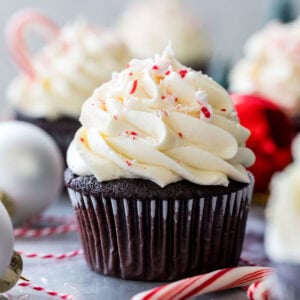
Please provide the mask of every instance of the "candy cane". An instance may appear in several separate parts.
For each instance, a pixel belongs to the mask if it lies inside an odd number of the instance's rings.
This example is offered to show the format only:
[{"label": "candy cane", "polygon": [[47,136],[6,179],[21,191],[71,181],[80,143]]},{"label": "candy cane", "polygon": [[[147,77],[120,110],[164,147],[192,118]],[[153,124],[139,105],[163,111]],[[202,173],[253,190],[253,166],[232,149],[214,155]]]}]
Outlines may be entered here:
[{"label": "candy cane", "polygon": [[77,224],[76,223],[72,223],[72,224],[63,225],[55,227],[48,227],[41,229],[36,229],[18,228],[14,230],[14,233],[15,237],[20,238],[37,238],[51,236],[59,234],[74,232],[78,230]]},{"label": "candy cane", "polygon": [[12,16],[10,20],[7,25],[5,34],[7,46],[15,62],[19,65],[20,69],[32,79],[35,77],[35,72],[34,67],[31,61],[30,54],[24,38],[24,33],[26,29],[29,25],[37,24],[46,29],[47,30],[48,38],[52,38],[58,35],[60,29],[51,19],[44,15],[39,12],[32,9],[27,9],[19,12]]},{"label": "candy cane", "polygon": [[28,282],[21,282],[17,285],[20,287],[26,288],[30,288],[36,291],[43,292],[48,295],[54,297],[56,297],[60,299],[65,300],[73,299],[73,296],[68,294],[63,294],[55,291],[51,291],[46,289],[45,288],[40,286],[34,285],[32,283]]},{"label": "candy cane", "polygon": [[270,280],[268,279],[262,281],[253,283],[254,284],[250,285],[247,291],[247,295],[249,299],[250,300],[269,300],[270,298],[270,286],[271,288]]},{"label": "candy cane", "polygon": [[224,269],[201,275],[185,279],[169,284],[135,295],[131,300],[182,300],[189,299],[196,296],[212,292],[246,286],[250,285],[255,282],[259,281],[272,274],[272,269],[263,267],[238,267],[236,268],[232,268]]},{"label": "candy cane", "polygon": [[77,250],[64,253],[58,254],[51,254],[33,253],[26,253],[22,251],[18,251],[18,252],[22,257],[27,258],[31,258],[46,259],[50,259],[61,260],[71,258],[78,256],[83,255],[83,250],[81,249]]}]

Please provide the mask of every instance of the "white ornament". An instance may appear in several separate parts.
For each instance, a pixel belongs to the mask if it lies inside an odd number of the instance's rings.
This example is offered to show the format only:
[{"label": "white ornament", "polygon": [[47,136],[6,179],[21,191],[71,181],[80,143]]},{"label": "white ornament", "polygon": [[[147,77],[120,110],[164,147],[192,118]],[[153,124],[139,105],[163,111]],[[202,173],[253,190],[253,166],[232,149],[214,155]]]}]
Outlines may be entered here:
[{"label": "white ornament", "polygon": [[0,279],[4,277],[5,274],[8,269],[13,254],[13,250],[14,238],[12,224],[9,216],[6,210],[1,202],[0,203]]},{"label": "white ornament", "polygon": [[63,179],[62,180],[63,170],[63,160],[60,152],[53,139],[45,132],[36,126],[27,123],[14,121],[0,123],[0,190],[6,193],[13,199],[15,206],[15,210],[13,216],[13,222],[20,223],[40,213],[57,199],[61,190]]}]

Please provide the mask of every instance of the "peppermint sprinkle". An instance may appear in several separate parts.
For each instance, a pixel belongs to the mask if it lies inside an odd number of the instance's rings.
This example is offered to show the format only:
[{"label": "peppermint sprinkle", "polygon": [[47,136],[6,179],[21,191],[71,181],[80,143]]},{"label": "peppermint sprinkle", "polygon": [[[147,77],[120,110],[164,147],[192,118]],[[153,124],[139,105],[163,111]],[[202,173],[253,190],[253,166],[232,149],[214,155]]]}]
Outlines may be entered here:
[{"label": "peppermint sprinkle", "polygon": [[183,138],[183,135],[180,131],[178,134],[180,138]]},{"label": "peppermint sprinkle", "polygon": [[81,137],[80,140],[83,144],[85,141],[85,139]]},{"label": "peppermint sprinkle", "polygon": [[152,68],[152,70],[158,70],[160,68],[156,65],[155,64]]},{"label": "peppermint sprinkle", "polygon": [[172,72],[169,70],[165,72],[166,77],[167,76]]},{"label": "peppermint sprinkle", "polygon": [[226,111],[226,108],[222,108],[221,111],[224,112]]},{"label": "peppermint sprinkle", "polygon": [[132,88],[130,92],[130,94],[134,94],[137,88],[138,84],[138,80],[136,80],[138,79],[134,80]]},{"label": "peppermint sprinkle", "polygon": [[166,97],[165,96],[161,96],[161,98],[163,101]]},{"label": "peppermint sprinkle", "polygon": [[168,114],[166,110],[161,110],[160,112],[160,116],[167,117],[168,117]]},{"label": "peppermint sprinkle", "polygon": [[201,108],[201,111],[205,117],[205,118],[209,119],[211,116],[211,114],[208,108],[204,106]]},{"label": "peppermint sprinkle", "polygon": [[118,120],[118,116],[116,115],[115,115],[112,117],[116,120]]},{"label": "peppermint sprinkle", "polygon": [[188,71],[184,69],[183,69],[178,72],[181,77],[184,78],[186,77],[184,76],[186,76]]},{"label": "peppermint sprinkle", "polygon": [[131,167],[132,165],[132,163],[128,160],[126,160],[126,163],[128,167]]},{"label": "peppermint sprinkle", "polygon": [[130,134],[134,136],[137,136],[139,134],[137,132],[133,131],[131,131]]}]

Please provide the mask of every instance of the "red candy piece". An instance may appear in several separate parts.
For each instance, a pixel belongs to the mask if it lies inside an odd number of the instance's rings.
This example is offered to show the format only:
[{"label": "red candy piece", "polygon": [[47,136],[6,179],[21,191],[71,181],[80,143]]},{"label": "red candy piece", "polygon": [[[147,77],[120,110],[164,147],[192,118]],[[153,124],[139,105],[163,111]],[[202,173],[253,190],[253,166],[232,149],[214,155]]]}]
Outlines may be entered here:
[{"label": "red candy piece", "polygon": [[291,143],[294,136],[293,128],[290,121],[280,108],[266,99],[259,96],[253,95],[232,94],[231,97],[236,108],[240,121],[240,123],[251,131],[251,135],[247,142],[247,146],[254,151],[256,158],[255,164],[248,169],[255,175],[255,192],[263,193],[268,192],[268,188],[272,175],[276,172],[280,171],[290,163],[292,159],[291,150]]}]

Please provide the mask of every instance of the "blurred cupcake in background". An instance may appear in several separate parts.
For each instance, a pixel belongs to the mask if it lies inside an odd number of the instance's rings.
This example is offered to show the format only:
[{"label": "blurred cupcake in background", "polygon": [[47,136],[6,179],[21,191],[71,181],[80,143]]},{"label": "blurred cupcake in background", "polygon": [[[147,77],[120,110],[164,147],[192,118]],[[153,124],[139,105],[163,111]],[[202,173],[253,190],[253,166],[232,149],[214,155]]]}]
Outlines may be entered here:
[{"label": "blurred cupcake in background", "polygon": [[[93,90],[103,82],[109,80],[113,71],[118,71],[124,68],[130,58],[128,49],[115,34],[105,29],[96,27],[80,19],[61,28],[45,15],[33,10],[26,10],[18,13],[12,17],[8,23],[6,33],[7,45],[12,57],[20,69],[21,73],[17,78],[13,80],[8,89],[8,99],[15,111],[18,119],[36,124],[53,136],[64,154],[71,139],[80,125],[78,119],[82,103],[92,94]],[[24,37],[28,29],[37,29],[42,37],[48,40],[46,44],[35,56],[30,54]],[[34,30],[28,33],[33,34]]]},{"label": "blurred cupcake in background", "polygon": [[236,65],[231,72],[230,85],[230,89],[235,92],[247,93],[260,95],[270,99],[284,110],[292,119],[298,131],[300,130],[300,18],[295,21],[285,24],[277,22],[270,23],[261,30],[253,35],[246,44],[244,49],[245,55]]},{"label": "blurred cupcake in background", "polygon": [[128,45],[134,56],[138,58],[145,58],[152,56],[156,53],[161,53],[169,41],[171,41],[173,49],[177,57],[183,64],[196,70],[200,70],[206,73],[208,66],[210,55],[210,46],[206,34],[196,18],[188,11],[181,1],[167,0],[144,0],[142,1],[134,1],[125,11],[118,24],[118,30],[123,39]]},{"label": "blurred cupcake in background", "polygon": [[269,257],[273,263],[276,271],[274,288],[272,289],[277,299],[281,300],[285,299],[292,300],[296,300],[300,299],[300,287],[299,283],[300,269],[300,237],[298,232],[300,225],[300,135],[299,135],[294,143],[294,155],[295,162],[289,166],[280,174],[276,174],[272,180],[270,201],[267,212],[266,243],[266,250]]}]

